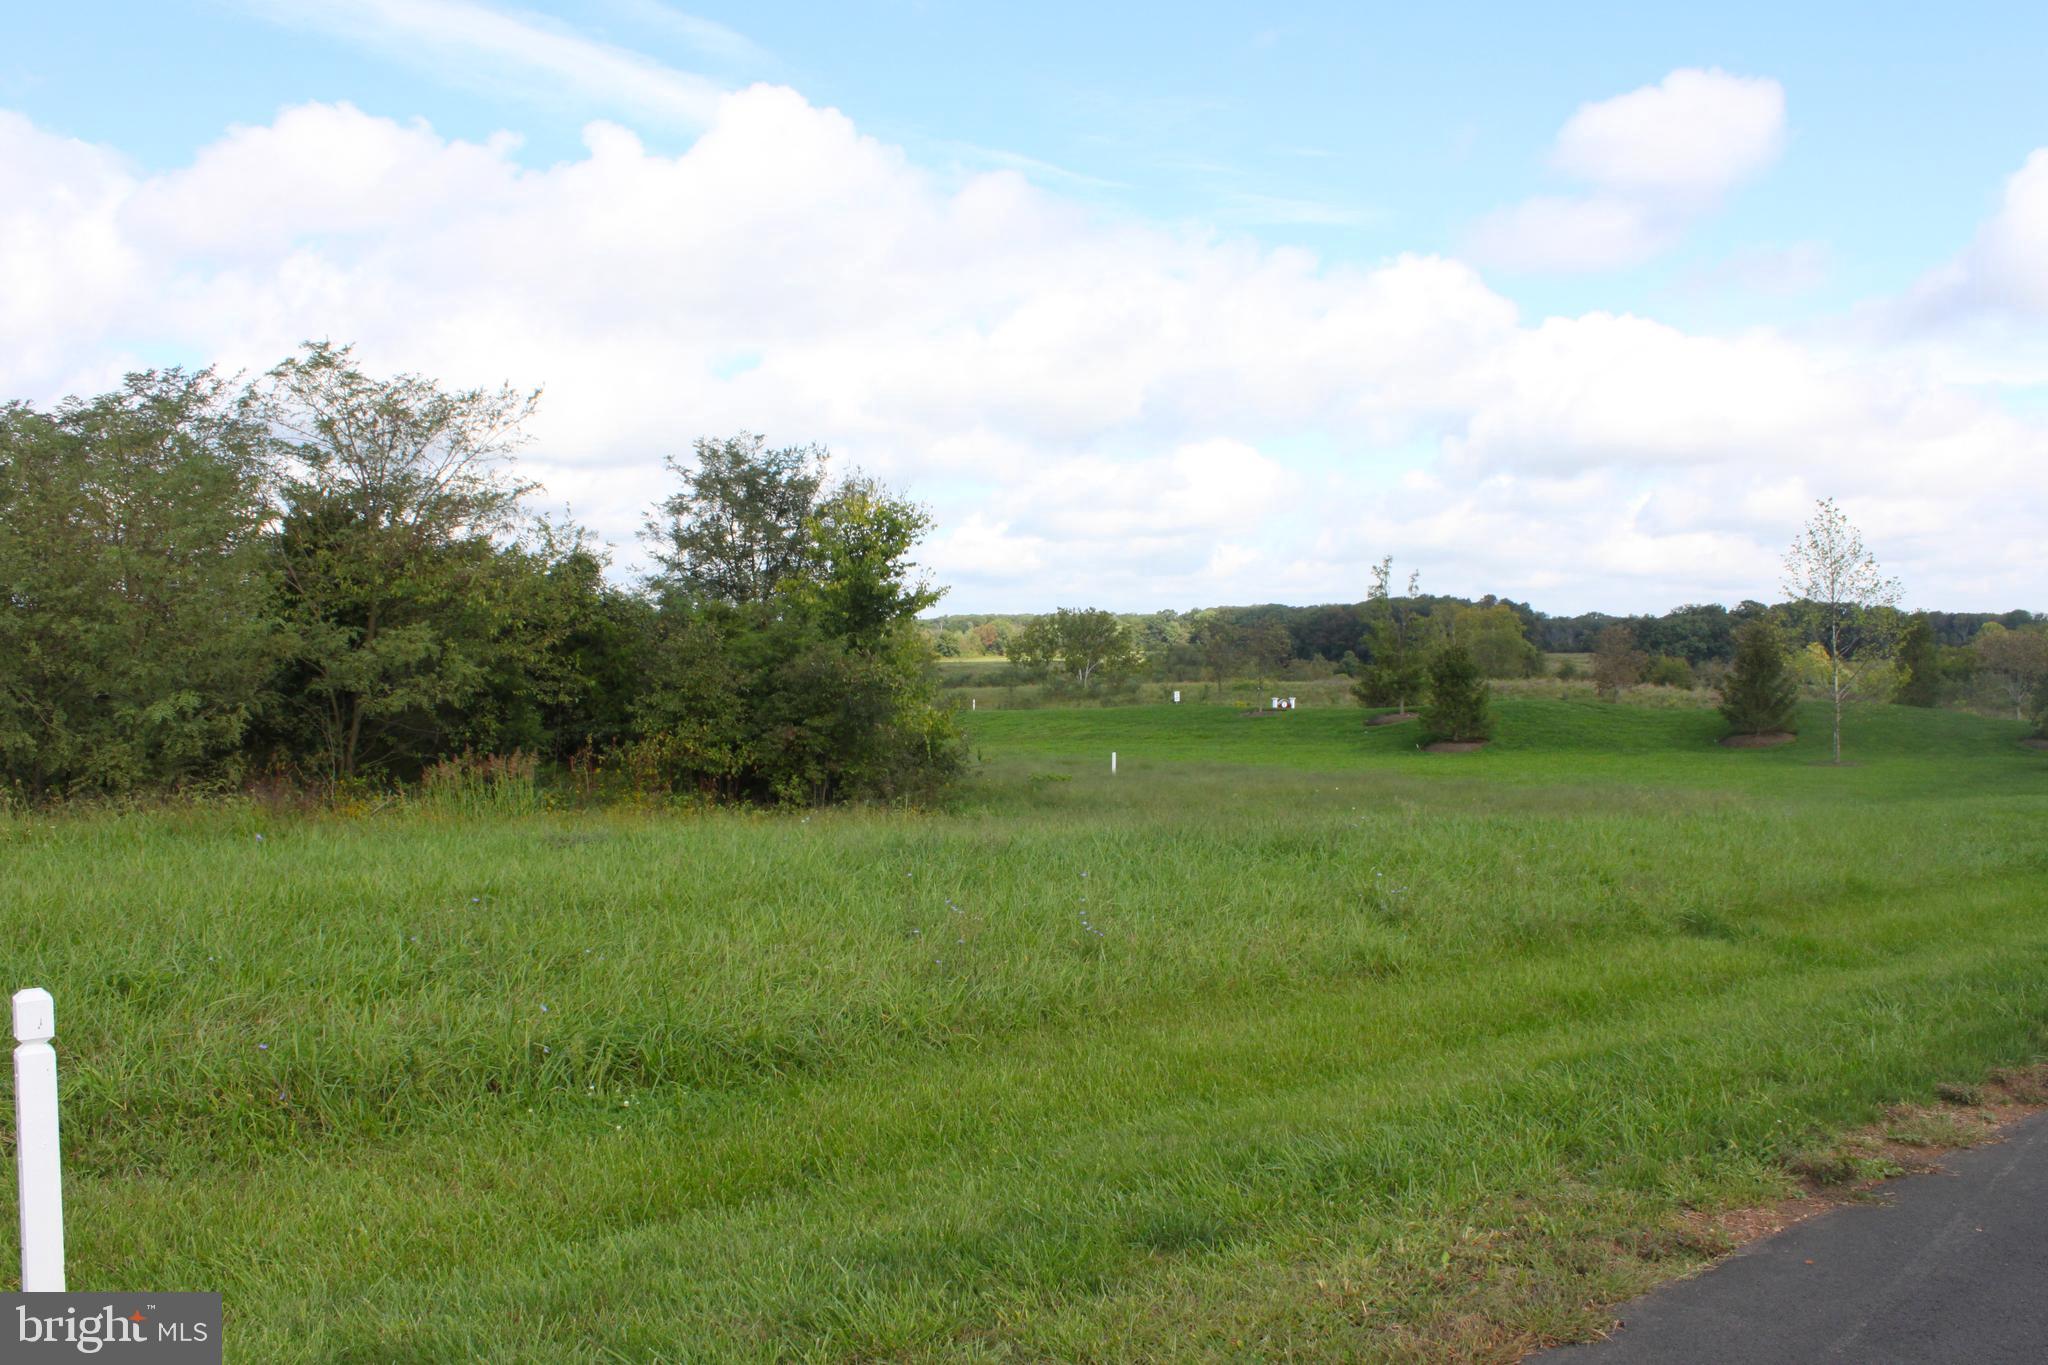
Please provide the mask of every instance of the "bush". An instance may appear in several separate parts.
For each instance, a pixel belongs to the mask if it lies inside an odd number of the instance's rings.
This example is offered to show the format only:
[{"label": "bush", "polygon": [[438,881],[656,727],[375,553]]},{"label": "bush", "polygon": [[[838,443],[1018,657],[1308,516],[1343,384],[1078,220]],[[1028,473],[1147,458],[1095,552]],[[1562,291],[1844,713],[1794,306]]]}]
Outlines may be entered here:
[{"label": "bush", "polygon": [[1470,742],[1491,739],[1495,722],[1489,706],[1490,690],[1470,653],[1461,645],[1452,645],[1439,652],[1430,667],[1430,700],[1420,715],[1425,738],[1433,742]]},{"label": "bush", "polygon": [[1653,685],[1690,689],[1695,686],[1695,678],[1690,664],[1682,658],[1669,655],[1660,655],[1651,660],[1645,671],[1644,681]]}]

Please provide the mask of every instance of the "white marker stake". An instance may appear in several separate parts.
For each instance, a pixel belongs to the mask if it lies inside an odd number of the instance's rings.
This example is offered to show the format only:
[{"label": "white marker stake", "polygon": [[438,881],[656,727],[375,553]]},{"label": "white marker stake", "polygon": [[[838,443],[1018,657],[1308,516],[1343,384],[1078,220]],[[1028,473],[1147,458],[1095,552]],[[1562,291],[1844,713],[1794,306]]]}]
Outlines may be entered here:
[{"label": "white marker stake", "polygon": [[1112,751],[1111,758],[1111,770],[1113,777],[1116,773],[1117,769],[1117,755],[1115,751]]},{"label": "white marker stake", "polygon": [[12,998],[14,1036],[17,1041],[14,1057],[17,1169],[22,1292],[63,1292],[65,1288],[56,1059],[50,1040],[54,1037],[54,1003],[47,989],[33,988],[16,992]]},{"label": "white marker stake", "polygon": [[1181,694],[1180,690],[1174,690],[1172,695],[1174,704],[1179,704],[1181,700]]},{"label": "white marker stake", "polygon": [[978,710],[978,698],[970,698],[970,710]]}]

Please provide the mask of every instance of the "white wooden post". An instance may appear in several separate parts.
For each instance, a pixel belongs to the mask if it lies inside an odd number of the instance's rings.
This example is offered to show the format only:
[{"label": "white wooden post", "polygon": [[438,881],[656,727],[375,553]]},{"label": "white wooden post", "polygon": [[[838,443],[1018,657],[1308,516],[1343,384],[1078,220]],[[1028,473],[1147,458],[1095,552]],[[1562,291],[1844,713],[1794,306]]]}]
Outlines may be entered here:
[{"label": "white wooden post", "polygon": [[1115,775],[1117,770],[1117,756],[1115,751],[1111,752],[1111,769],[1112,775]]},{"label": "white wooden post", "polygon": [[1276,696],[1271,698],[1269,709],[1277,711],[1279,708],[1279,698]]},{"label": "white wooden post", "polygon": [[970,698],[970,710],[978,710],[978,698]]},{"label": "white wooden post", "polygon": [[1296,699],[1290,696],[1287,700],[1288,709],[1292,710],[1296,708]]},{"label": "white wooden post", "polygon": [[1175,704],[1179,704],[1181,701],[1181,691],[1177,689],[1173,691],[1172,697]]},{"label": "white wooden post", "polygon": [[16,1137],[22,1292],[64,1292],[65,1286],[56,1057],[51,1041],[54,1036],[54,1004],[48,990],[31,987],[12,996],[13,1031],[17,1044],[14,1055]]}]

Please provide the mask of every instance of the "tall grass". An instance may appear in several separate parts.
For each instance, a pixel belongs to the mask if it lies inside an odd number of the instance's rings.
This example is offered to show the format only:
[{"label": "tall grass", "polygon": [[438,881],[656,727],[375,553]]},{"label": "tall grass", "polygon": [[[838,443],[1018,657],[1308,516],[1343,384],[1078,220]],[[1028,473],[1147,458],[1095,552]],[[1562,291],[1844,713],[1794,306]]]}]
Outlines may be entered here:
[{"label": "tall grass", "polygon": [[949,812],[661,815],[500,810],[495,789],[346,820],[233,810],[0,818],[0,958],[14,984],[47,984],[58,996],[74,1282],[87,1288],[222,1289],[231,1360],[1506,1358],[1600,1323],[1597,1307],[1705,1254],[1674,1215],[1784,1190],[1784,1163],[1879,1108],[2038,1054],[2048,1013],[2048,758],[2013,744],[2022,726],[1880,708],[1856,714],[1840,770],[1811,748],[1724,752],[1712,715],[1505,696],[1500,741],[1478,755],[1431,756],[1350,708],[1255,717],[1191,706],[977,714],[978,775]]}]

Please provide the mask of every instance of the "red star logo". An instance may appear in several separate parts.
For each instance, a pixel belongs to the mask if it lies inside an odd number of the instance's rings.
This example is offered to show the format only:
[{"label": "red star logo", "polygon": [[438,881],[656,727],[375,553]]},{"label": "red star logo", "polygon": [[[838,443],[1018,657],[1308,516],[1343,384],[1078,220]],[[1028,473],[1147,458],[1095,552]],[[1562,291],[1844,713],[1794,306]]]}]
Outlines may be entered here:
[{"label": "red star logo", "polygon": [[136,1310],[128,1316],[130,1320],[139,1323],[147,1320],[144,1315],[140,1310]]}]

